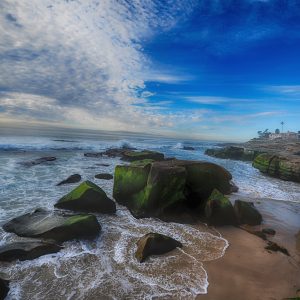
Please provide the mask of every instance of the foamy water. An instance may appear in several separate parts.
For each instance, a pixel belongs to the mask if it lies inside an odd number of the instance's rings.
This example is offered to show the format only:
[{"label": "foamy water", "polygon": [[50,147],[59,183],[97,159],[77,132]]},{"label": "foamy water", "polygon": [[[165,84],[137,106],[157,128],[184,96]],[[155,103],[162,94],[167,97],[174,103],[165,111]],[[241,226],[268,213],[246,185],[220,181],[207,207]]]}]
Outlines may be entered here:
[{"label": "foamy water", "polygon": [[[0,271],[6,273],[11,280],[11,289],[8,299],[194,299],[197,294],[206,293],[209,279],[203,266],[203,262],[216,259],[224,255],[228,243],[215,232],[209,232],[205,226],[194,226],[171,223],[165,223],[155,219],[134,219],[125,207],[118,206],[117,214],[112,216],[96,214],[103,230],[99,237],[93,241],[67,242],[64,249],[58,253],[49,255],[30,261],[0,264]],[[90,180],[101,186],[111,197],[113,182],[93,178],[95,174],[104,172],[113,174],[115,165],[121,162],[117,159],[84,157],[83,153],[89,151],[100,151],[113,146],[130,145],[140,149],[146,148],[160,151],[171,157],[212,161],[222,165],[232,172],[235,182],[240,188],[239,195],[295,201],[300,200],[300,184],[282,181],[263,176],[248,163],[216,159],[205,156],[203,152],[212,143],[202,142],[191,142],[168,140],[158,140],[153,138],[131,137],[124,140],[118,136],[90,137],[89,139],[76,136],[61,141],[61,136],[36,138],[21,137],[0,138],[0,225],[12,218],[38,207],[53,209],[53,204],[78,184],[55,186],[58,182],[75,173],[81,173],[83,180]],[[137,238],[152,231],[168,235],[182,242],[185,247],[175,250],[167,255],[152,257],[143,264],[138,263],[134,257]],[[57,157],[56,161],[27,168],[19,163],[48,155]],[[0,229],[0,244],[21,239],[13,235],[6,233]],[[183,145],[193,146],[197,151],[184,151]],[[110,165],[107,167],[99,166],[102,162]]]}]

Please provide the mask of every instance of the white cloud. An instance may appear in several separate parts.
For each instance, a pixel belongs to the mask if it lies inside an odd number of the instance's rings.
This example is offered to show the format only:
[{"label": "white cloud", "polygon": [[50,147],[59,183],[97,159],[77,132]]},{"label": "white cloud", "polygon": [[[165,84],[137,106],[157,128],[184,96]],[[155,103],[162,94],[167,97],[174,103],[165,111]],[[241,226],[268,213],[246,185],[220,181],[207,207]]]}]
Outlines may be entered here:
[{"label": "white cloud", "polygon": [[262,88],[265,91],[275,93],[283,94],[289,96],[299,96],[300,94],[300,85],[269,85],[271,86],[266,86]]},{"label": "white cloud", "polygon": [[[103,0],[99,1],[93,0],[64,1],[58,0],[1,0],[0,5],[0,88],[7,93],[0,95],[2,112],[11,116],[26,115],[40,119],[61,119],[62,115],[69,122],[89,124],[89,127],[98,127],[100,123],[105,129],[119,129],[130,128],[136,130],[148,127],[165,126],[164,116],[150,111],[149,106],[135,107],[136,103],[144,103],[151,93],[145,90],[145,81],[152,77],[153,81],[177,83],[183,79],[163,72],[155,77],[149,59],[142,51],[142,41],[151,38],[157,31],[168,30],[174,26],[192,10],[196,1],[181,2],[168,0],[164,4],[158,0]],[[51,114],[43,112],[51,109]]]}]

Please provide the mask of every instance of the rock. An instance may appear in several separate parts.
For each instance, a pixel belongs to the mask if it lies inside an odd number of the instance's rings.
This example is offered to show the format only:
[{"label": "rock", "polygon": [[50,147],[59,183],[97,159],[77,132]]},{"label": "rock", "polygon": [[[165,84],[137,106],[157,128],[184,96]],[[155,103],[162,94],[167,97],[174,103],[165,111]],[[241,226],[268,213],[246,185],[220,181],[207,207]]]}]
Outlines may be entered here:
[{"label": "rock", "polygon": [[260,225],[262,221],[262,216],[254,206],[253,202],[248,202],[240,200],[236,200],[234,205],[234,209],[238,222],[241,224],[256,225]]},{"label": "rock", "polygon": [[94,165],[99,166],[107,167],[111,165],[104,163],[103,163],[98,163]]},{"label": "rock", "polygon": [[40,209],[31,212],[13,219],[7,223],[3,225],[3,230],[17,234],[18,236],[35,238],[50,239],[59,242],[75,239],[84,238],[93,238],[99,234],[101,227],[94,215],[85,214],[68,216],[63,214],[50,212]]},{"label": "rock", "polygon": [[21,163],[23,165],[27,167],[29,167],[44,163],[49,162],[56,160],[56,157],[44,157],[30,161]]},{"label": "rock", "polygon": [[182,150],[183,149],[184,150],[193,151],[196,149],[194,147],[190,146],[183,146]]},{"label": "rock", "polygon": [[243,147],[232,146],[228,146],[223,148],[207,149],[204,154],[211,156],[219,158],[228,159],[240,160],[247,161],[252,161],[258,153],[257,151],[250,150]]},{"label": "rock", "polygon": [[80,181],[81,179],[81,175],[77,174],[74,174],[70,176],[66,179],[58,183],[57,186],[64,185],[62,184],[76,183]]},{"label": "rock", "polygon": [[182,244],[178,241],[168,236],[157,233],[149,233],[141,237],[137,243],[137,249],[135,255],[136,259],[140,262],[144,262],[150,255],[157,255],[164,254],[178,247],[182,248]]},{"label": "rock", "polygon": [[216,189],[214,189],[206,204],[205,209],[205,215],[209,225],[235,225],[237,222],[233,207],[231,203],[227,197],[226,197]]},{"label": "rock", "polygon": [[87,157],[91,157],[96,158],[104,156],[103,155],[103,153],[101,152],[97,152],[93,153],[94,152],[90,153],[84,153],[84,156]]},{"label": "rock", "polygon": [[28,241],[24,242],[16,242],[1,246],[0,249],[0,261],[6,261],[8,262],[16,260],[31,260],[46,254],[55,253],[61,250],[60,246],[56,244],[51,242],[33,241]]},{"label": "rock", "polygon": [[270,228],[266,228],[262,229],[262,232],[265,234],[271,235],[275,235],[276,233],[276,231],[274,229]]},{"label": "rock", "polygon": [[113,179],[113,175],[106,173],[99,173],[101,174],[96,174],[95,177],[96,178],[98,179],[109,180]]},{"label": "rock", "polygon": [[105,156],[112,157],[122,157],[124,152],[128,151],[137,150],[134,148],[130,148],[132,147],[123,146],[125,147],[117,148],[111,148],[106,150],[102,152],[96,152],[88,153],[84,153],[84,156],[89,157],[94,157],[96,158]]},{"label": "rock", "polygon": [[263,231],[259,230],[258,230],[252,226],[250,225],[245,224],[243,225],[239,225],[239,228],[244,230],[251,234],[255,235],[264,240],[267,240],[267,236],[266,235]]},{"label": "rock", "polygon": [[274,242],[268,241],[268,245],[264,248],[267,250],[277,252],[279,251],[288,256],[290,256],[290,255],[287,249],[278,245],[278,244]]},{"label": "rock", "polygon": [[285,180],[300,182],[300,158],[296,156],[290,155],[289,156],[275,155],[271,153],[264,153],[257,156],[253,162],[253,166],[262,172],[267,174],[273,177],[279,178]]},{"label": "rock", "polygon": [[116,206],[113,200],[109,199],[104,191],[98,186],[90,181],[83,181],[79,186],[74,189],[68,194],[61,198],[54,206],[58,208],[67,209],[77,211],[97,212],[104,213],[116,213]]},{"label": "rock", "polygon": [[164,154],[158,152],[146,150],[140,151],[136,151],[128,150],[122,153],[122,157],[121,159],[125,161],[137,161],[149,159],[156,161],[159,161],[164,160]]},{"label": "rock", "polygon": [[239,188],[235,185],[236,184],[231,181],[230,184],[230,193],[234,193],[238,192]]},{"label": "rock", "polygon": [[9,291],[9,281],[5,280],[0,277],[0,300],[4,300],[6,297]]},{"label": "rock", "polygon": [[147,160],[143,160],[130,165],[120,165],[115,167],[113,195],[117,202],[127,206],[135,217],[161,217],[172,207],[184,204],[187,206],[196,207],[204,203],[215,187],[224,193],[230,193],[230,181],[232,177],[230,173],[222,167],[212,163],[197,161],[171,160],[155,162]]}]

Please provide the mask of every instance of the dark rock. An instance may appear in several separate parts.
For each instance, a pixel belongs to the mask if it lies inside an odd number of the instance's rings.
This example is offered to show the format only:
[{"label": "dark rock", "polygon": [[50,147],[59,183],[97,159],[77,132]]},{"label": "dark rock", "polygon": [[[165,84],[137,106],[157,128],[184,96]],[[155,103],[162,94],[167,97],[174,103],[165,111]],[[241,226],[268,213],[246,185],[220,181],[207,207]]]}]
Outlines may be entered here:
[{"label": "dark rock", "polygon": [[151,255],[158,255],[166,253],[178,247],[182,248],[182,244],[178,241],[170,237],[157,233],[149,233],[147,234],[138,240],[137,245],[137,249],[135,255],[135,256],[139,262],[143,262]]},{"label": "dark rock", "polygon": [[101,174],[96,174],[95,177],[96,178],[98,179],[109,180],[113,179],[113,175],[106,173],[99,173]]},{"label": "dark rock", "polygon": [[265,234],[271,235],[275,235],[276,233],[276,231],[274,229],[270,228],[266,228],[262,229],[262,232]]},{"label": "dark rock", "polygon": [[5,245],[0,247],[0,261],[8,261],[8,262],[16,260],[31,260],[46,254],[55,253],[60,251],[61,247],[55,243],[38,241],[27,241],[25,242],[16,242]]},{"label": "dark rock", "polygon": [[8,281],[4,279],[0,278],[0,300],[4,300],[6,297],[9,291],[9,281]]},{"label": "dark rock", "polygon": [[290,256],[290,255],[287,249],[278,245],[278,244],[274,242],[268,241],[268,245],[264,248],[267,250],[277,252],[279,251],[288,256]]},{"label": "dark rock", "polygon": [[244,225],[240,225],[239,228],[244,230],[251,234],[255,235],[264,240],[267,240],[267,236],[266,235],[263,231],[255,229],[253,226],[250,226],[246,224]]},{"label": "dark rock", "polygon": [[125,161],[133,161],[148,160],[150,159],[155,161],[159,161],[164,160],[164,154],[158,152],[146,150],[140,151],[136,151],[128,150],[124,152],[123,151],[121,159]]},{"label": "dark rock", "polygon": [[208,224],[213,225],[221,226],[222,225],[233,225],[237,224],[236,215],[235,217],[234,209],[231,203],[227,197],[226,197],[216,189],[214,189],[206,204],[205,209],[205,215],[207,219]]},{"label": "dark rock", "polygon": [[241,224],[256,225],[260,225],[262,221],[262,216],[254,206],[255,205],[251,202],[247,202],[240,200],[236,200],[234,205],[234,209],[238,222]]},{"label": "dark rock", "polygon": [[64,185],[62,184],[76,183],[80,181],[81,179],[81,175],[77,174],[74,174],[70,176],[66,179],[57,184],[57,186]]},{"label": "dark rock", "polygon": [[93,153],[84,153],[84,156],[87,157],[91,157],[96,158],[104,156],[103,155],[103,153],[101,152],[97,152]]},{"label": "dark rock", "polygon": [[77,211],[97,212],[104,213],[116,213],[116,206],[113,200],[109,199],[104,191],[98,186],[90,181],[83,181],[79,186],[74,189],[68,194],[61,198],[55,205],[55,207],[59,208],[72,210]]},{"label": "dark rock", "polygon": [[252,161],[258,154],[258,152],[256,151],[246,149],[243,147],[232,146],[228,146],[220,149],[219,148],[213,149],[207,149],[204,154],[211,156],[219,158],[228,159],[240,160],[247,161]]},{"label": "dark rock", "polygon": [[257,156],[253,162],[253,166],[262,172],[267,174],[273,177],[279,178],[285,180],[300,182],[300,159],[296,156],[289,156],[275,155],[271,153],[264,153]]},{"label": "dark rock", "polygon": [[83,238],[93,238],[99,234],[101,227],[94,215],[84,214],[67,216],[63,214],[50,212],[40,209],[31,212],[13,219],[7,223],[3,225],[3,229],[8,232],[11,232],[23,237],[27,237],[49,239],[59,242],[67,241],[67,240]]},{"label": "dark rock", "polygon": [[196,207],[204,203],[215,187],[224,193],[230,193],[230,181],[232,177],[228,171],[221,167],[212,163],[197,161],[171,160],[166,161],[154,162],[147,160],[134,162],[130,165],[116,166],[114,177],[114,183],[113,194],[115,199],[120,203],[127,206],[135,217],[150,217],[148,216],[162,217],[170,207],[181,205],[183,203],[187,206]]},{"label": "dark rock", "polygon": [[124,152],[128,151],[132,151],[137,149],[129,147],[123,146],[125,147],[117,148],[111,148],[104,151],[100,152],[84,153],[84,156],[89,157],[93,157],[97,158],[105,156],[112,157],[122,157]]},{"label": "dark rock", "polygon": [[194,147],[190,146],[183,146],[183,150],[193,151],[196,149]]},{"label": "dark rock", "polygon": [[234,193],[238,192],[239,188],[235,185],[236,184],[231,181],[230,184],[230,193]]},{"label": "dark rock", "polygon": [[56,157],[41,157],[43,158],[39,158],[31,161],[20,163],[23,165],[27,167],[29,167],[44,163],[49,162],[56,160]]},{"label": "dark rock", "polygon": [[104,163],[103,163],[98,163],[94,165],[99,166],[107,167],[111,165]]}]

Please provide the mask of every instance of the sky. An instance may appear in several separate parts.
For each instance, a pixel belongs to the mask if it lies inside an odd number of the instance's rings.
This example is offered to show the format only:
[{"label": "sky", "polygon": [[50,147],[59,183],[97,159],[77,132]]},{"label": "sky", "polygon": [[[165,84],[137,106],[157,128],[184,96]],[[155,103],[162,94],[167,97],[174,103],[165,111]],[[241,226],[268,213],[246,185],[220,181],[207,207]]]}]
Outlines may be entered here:
[{"label": "sky", "polygon": [[284,131],[300,131],[300,0],[71,0],[0,0],[0,126],[19,123],[23,126],[37,124],[56,126],[107,130],[140,132],[209,140],[246,140],[256,136],[257,131],[281,129],[280,121],[284,122]]}]

